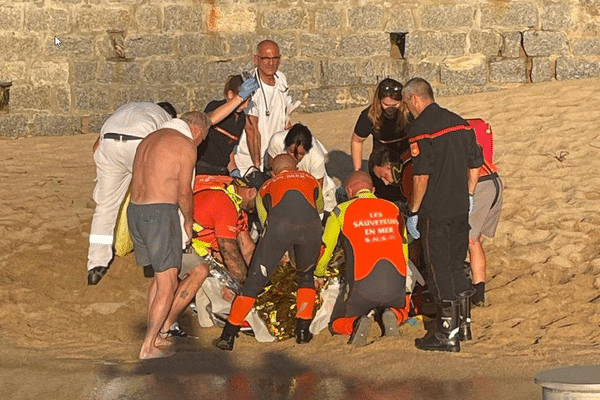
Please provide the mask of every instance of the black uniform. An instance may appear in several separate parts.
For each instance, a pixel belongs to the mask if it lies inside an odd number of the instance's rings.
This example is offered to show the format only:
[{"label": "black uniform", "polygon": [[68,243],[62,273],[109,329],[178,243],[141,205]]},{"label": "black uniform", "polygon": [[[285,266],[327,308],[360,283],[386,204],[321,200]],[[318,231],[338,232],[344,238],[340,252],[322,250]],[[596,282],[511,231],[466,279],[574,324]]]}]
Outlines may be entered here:
[{"label": "black uniform", "polygon": [[[387,147],[389,151],[390,157],[396,157],[408,149],[408,142],[405,132],[398,130],[396,123],[396,119],[389,119],[382,115],[382,124],[380,130],[376,131],[373,124],[368,116],[369,107],[362,111],[356,123],[354,131],[356,135],[362,138],[368,138],[369,134],[373,136],[373,151],[380,147]],[[377,197],[392,201],[406,201],[399,187],[392,186],[388,186],[371,171],[369,171],[374,185]]]},{"label": "black uniform", "polygon": [[419,210],[419,228],[425,261],[429,271],[428,286],[440,300],[455,300],[458,294],[471,289],[471,282],[464,272],[463,263],[467,255],[469,230],[468,215],[469,202],[468,195],[468,168],[479,168],[483,163],[482,149],[477,145],[475,134],[466,121],[456,114],[440,107],[437,103],[431,103],[411,124],[408,128],[414,175],[429,175],[428,186]]},{"label": "black uniform", "polygon": [[[216,125],[212,125],[206,138],[197,148],[197,153],[196,174],[228,175],[227,166],[230,160],[230,156],[235,146],[239,143],[239,139],[245,126],[245,113],[237,114],[236,120],[236,112],[232,113]],[[204,112],[208,114],[227,102],[224,99],[217,101],[211,101],[206,107]]]}]

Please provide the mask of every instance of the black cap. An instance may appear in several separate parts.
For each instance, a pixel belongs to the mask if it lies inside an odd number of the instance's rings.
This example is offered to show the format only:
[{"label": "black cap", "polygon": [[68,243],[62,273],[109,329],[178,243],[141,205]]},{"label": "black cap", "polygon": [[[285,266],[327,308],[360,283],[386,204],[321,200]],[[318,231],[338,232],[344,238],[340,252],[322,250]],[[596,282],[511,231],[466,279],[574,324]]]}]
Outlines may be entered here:
[{"label": "black cap", "polygon": [[254,188],[258,190],[270,177],[268,174],[257,169],[249,169],[242,179],[247,186]]}]

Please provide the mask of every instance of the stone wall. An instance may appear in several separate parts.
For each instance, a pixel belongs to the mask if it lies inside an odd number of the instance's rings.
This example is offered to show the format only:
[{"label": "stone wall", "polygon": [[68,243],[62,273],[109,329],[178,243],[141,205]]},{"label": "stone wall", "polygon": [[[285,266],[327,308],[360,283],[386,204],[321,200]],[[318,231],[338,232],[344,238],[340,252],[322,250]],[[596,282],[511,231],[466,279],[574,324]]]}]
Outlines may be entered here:
[{"label": "stone wall", "polygon": [[[596,77],[600,76],[600,0],[464,0],[460,1],[293,0],[0,0],[0,82],[12,82],[9,105],[0,111],[0,135],[10,136],[71,134],[81,132],[98,132],[103,121],[118,106],[129,101],[171,101],[180,112],[204,107],[208,100],[222,96],[222,88],[227,76],[251,67],[253,50],[258,41],[268,37],[278,42],[284,57],[280,68],[287,74],[293,96],[302,100],[302,112],[334,110],[367,104],[379,79],[388,75],[404,81],[413,76],[422,76],[433,84],[438,96],[454,95],[501,89],[516,84]],[[62,41],[61,46],[54,46],[54,36]]]}]

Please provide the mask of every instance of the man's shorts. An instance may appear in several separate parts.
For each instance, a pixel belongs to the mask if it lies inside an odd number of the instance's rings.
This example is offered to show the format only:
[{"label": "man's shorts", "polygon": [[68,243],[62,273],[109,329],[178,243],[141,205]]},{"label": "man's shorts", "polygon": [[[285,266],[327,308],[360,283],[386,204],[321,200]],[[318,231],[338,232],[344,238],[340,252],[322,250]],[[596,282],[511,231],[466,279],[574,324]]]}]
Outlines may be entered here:
[{"label": "man's shorts", "polygon": [[488,237],[494,237],[495,233],[500,217],[503,201],[503,185],[500,178],[496,178],[480,182],[477,184],[474,196],[474,208],[469,217],[469,223],[471,227],[469,234],[470,240],[475,240],[483,234]]},{"label": "man's shorts", "polygon": [[127,213],[128,222],[134,246],[137,263],[143,266],[151,264],[155,272],[163,272],[171,268],[181,269],[182,261],[182,234],[177,205],[164,203],[140,205],[130,203]]}]

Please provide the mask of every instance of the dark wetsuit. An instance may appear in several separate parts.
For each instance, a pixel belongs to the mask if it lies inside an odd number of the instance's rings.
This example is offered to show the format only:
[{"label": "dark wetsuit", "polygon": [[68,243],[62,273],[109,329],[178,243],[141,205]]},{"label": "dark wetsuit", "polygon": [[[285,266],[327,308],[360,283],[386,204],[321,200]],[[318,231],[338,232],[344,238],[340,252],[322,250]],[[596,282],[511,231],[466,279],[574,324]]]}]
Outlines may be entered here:
[{"label": "dark wetsuit", "polygon": [[391,202],[378,198],[368,190],[358,192],[357,197],[336,207],[328,219],[323,238],[326,245],[326,249],[314,274],[318,277],[324,275],[328,263],[338,238],[340,237],[346,260],[346,280],[350,288],[347,300],[336,303],[331,320],[339,318],[366,315],[372,310],[390,307],[401,309],[405,307],[407,258],[408,252],[405,227],[399,223],[400,213],[398,207]]},{"label": "dark wetsuit", "polygon": [[258,213],[265,228],[263,235],[260,239],[254,254],[249,270],[249,274],[242,290],[243,296],[256,297],[261,292],[286,251],[293,249],[297,267],[297,280],[299,288],[314,288],[313,273],[320,249],[322,228],[319,215],[323,210],[323,199],[319,183],[312,175],[306,172],[294,170],[295,171],[284,171],[268,181],[262,186],[256,199]]}]

